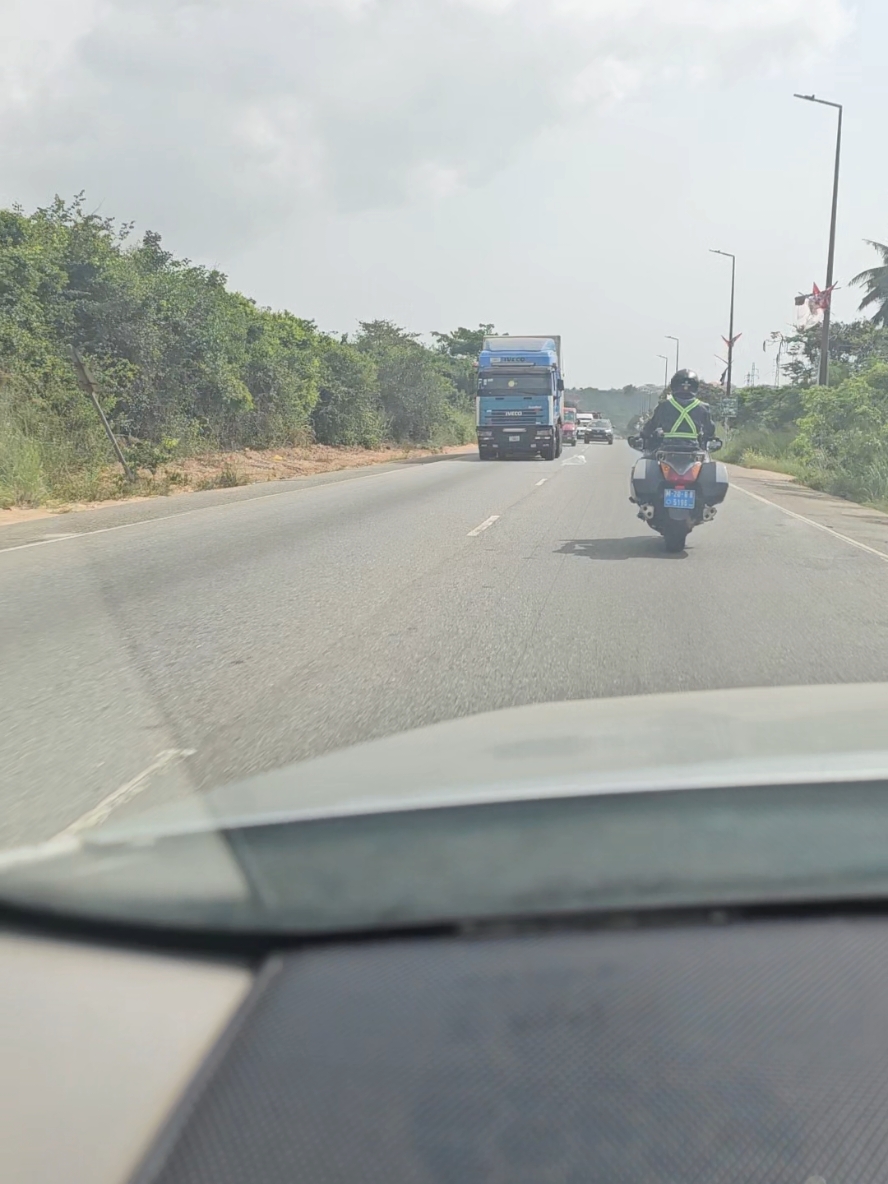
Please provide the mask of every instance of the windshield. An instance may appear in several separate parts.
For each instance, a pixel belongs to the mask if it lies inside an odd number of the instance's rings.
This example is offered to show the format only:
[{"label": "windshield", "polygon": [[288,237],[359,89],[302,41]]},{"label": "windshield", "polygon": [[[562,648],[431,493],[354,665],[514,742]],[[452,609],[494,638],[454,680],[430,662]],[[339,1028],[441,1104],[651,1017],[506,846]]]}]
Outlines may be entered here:
[{"label": "windshield", "polygon": [[552,377],[548,371],[540,371],[539,373],[525,372],[511,374],[505,373],[482,374],[478,381],[478,394],[483,395],[536,394],[552,394]]},{"label": "windshield", "polygon": [[[12,0],[5,8],[0,70],[0,897],[85,912],[188,908],[252,925],[290,875],[305,898],[280,913],[314,927],[446,913],[573,908],[577,899],[669,899],[677,877],[712,902],[730,879],[776,893],[778,840],[753,853],[770,820],[788,843],[778,787],[805,786],[848,843],[832,851],[827,824],[811,826],[812,854],[797,875],[847,876],[854,839],[876,885],[888,858],[845,788],[887,777],[888,595],[888,259],[881,94],[888,7],[873,0],[528,3],[524,0],[217,0],[213,2]],[[740,812],[656,796],[755,788],[754,809],[720,880],[704,848],[723,854]],[[697,374],[699,403],[680,409],[664,396],[679,371]],[[513,811],[511,806],[599,798],[590,810]],[[308,824],[325,856],[300,880],[290,853],[312,860]],[[253,865],[252,827],[279,836]]]}]

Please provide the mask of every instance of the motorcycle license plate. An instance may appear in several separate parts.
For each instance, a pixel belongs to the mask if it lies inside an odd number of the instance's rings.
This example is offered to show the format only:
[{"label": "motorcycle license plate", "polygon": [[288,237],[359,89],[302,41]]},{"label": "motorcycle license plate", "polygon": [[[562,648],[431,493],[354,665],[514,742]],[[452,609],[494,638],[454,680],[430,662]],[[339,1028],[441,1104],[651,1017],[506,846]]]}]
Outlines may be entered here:
[{"label": "motorcycle license plate", "polygon": [[508,441],[511,442],[520,442],[520,436],[514,436],[514,435],[508,437]]},{"label": "motorcycle license plate", "polygon": [[693,509],[695,506],[695,490],[685,490],[667,489],[664,493],[664,508],[685,509]]}]

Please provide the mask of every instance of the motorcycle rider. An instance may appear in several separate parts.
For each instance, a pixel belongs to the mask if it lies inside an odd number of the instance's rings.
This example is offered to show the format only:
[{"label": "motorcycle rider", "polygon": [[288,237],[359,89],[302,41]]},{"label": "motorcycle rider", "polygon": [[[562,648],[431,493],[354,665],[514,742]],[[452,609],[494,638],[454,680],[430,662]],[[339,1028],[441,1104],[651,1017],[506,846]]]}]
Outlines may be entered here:
[{"label": "motorcycle rider", "polygon": [[647,452],[661,443],[692,444],[705,448],[709,441],[715,438],[715,425],[708,405],[698,398],[700,383],[698,375],[693,371],[681,369],[671,378],[669,394],[657,405],[640,434]]}]

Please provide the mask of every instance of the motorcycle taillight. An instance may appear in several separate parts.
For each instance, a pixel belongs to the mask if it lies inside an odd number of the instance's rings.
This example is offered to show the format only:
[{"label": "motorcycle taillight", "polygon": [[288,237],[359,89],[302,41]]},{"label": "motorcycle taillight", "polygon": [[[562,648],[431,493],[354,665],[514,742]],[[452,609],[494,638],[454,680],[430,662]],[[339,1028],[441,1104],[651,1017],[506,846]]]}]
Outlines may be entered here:
[{"label": "motorcycle taillight", "polygon": [[701,462],[689,462],[686,467],[679,463],[676,468],[661,459],[660,464],[661,472],[666,481],[685,484],[695,482],[702,468]]}]

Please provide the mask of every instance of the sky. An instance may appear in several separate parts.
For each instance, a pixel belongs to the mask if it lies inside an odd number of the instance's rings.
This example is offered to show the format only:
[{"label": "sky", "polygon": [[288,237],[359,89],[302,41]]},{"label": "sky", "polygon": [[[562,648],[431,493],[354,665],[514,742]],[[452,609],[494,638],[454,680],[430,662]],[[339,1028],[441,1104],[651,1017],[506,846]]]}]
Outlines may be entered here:
[{"label": "sky", "polygon": [[85,190],[89,207],[161,233],[169,250],[225,271],[233,285],[266,306],[284,307],[330,331],[353,332],[359,321],[386,317],[422,334],[490,321],[502,332],[562,334],[568,385],[608,387],[661,381],[677,335],[683,364],[717,379],[728,319],[730,260],[709,253],[714,247],[737,255],[735,379],[742,382],[754,363],[762,381],[774,378],[774,355],[761,347],[772,331],[791,331],[794,296],[825,277],[836,113],[792,98],[795,90],[842,102],[846,106],[837,244],[835,316],[852,317],[860,297],[849,278],[876,260],[865,238],[888,241],[888,163],[882,126],[888,97],[888,4],[877,0],[456,0],[4,0],[4,39],[0,50],[0,202],[33,207]]}]

